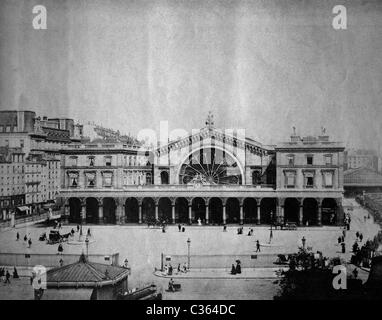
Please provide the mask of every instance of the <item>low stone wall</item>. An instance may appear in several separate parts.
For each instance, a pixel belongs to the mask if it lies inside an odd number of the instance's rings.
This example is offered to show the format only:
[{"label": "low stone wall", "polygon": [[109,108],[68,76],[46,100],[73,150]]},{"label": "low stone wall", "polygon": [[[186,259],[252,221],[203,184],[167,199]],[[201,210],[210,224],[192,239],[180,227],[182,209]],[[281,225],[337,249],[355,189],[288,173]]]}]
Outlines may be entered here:
[{"label": "low stone wall", "polygon": [[[64,254],[60,255],[56,254],[43,254],[15,253],[0,253],[0,266],[32,267],[37,265],[41,265],[48,268],[60,266],[60,261],[62,258],[64,266],[65,265],[77,262],[79,259],[80,255],[76,254]],[[88,259],[91,262],[113,265],[119,265],[119,253],[115,253],[113,254],[89,254]]]}]

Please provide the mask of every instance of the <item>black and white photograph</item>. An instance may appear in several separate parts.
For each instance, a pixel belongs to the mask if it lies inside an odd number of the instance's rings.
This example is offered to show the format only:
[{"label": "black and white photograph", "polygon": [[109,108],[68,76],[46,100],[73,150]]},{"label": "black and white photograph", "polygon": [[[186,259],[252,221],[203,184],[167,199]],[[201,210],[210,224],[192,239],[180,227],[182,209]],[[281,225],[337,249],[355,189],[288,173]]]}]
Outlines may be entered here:
[{"label": "black and white photograph", "polygon": [[[0,300],[152,300],[143,311],[147,316],[189,317],[200,315],[238,315],[241,300],[291,301],[296,300],[382,300],[382,0],[0,0]],[[200,302],[187,309],[175,307],[178,300]],[[173,307],[162,308],[170,299]]]}]

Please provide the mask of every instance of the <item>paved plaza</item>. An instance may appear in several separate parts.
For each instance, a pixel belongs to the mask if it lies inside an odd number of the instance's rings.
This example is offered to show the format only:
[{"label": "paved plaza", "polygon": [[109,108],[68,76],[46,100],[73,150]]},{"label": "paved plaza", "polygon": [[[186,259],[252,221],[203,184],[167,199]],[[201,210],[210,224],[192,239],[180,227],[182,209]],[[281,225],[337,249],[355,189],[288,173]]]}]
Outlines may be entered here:
[{"label": "paved plaza", "polygon": [[[365,220],[366,211],[350,200],[353,206],[351,230],[346,233],[347,254],[340,253],[340,248],[337,243],[338,236],[342,234],[342,229],[338,227],[318,227],[300,228],[296,231],[280,230],[273,230],[273,240],[269,243],[270,226],[245,226],[243,235],[237,235],[237,225],[229,225],[225,233],[222,227],[202,226],[186,226],[186,232],[178,232],[177,226],[169,226],[164,234],[160,229],[151,229],[144,225],[128,226],[84,226],[84,232],[91,227],[92,241],[89,247],[89,254],[109,254],[118,252],[120,265],[127,258],[132,269],[132,274],[129,280],[129,287],[134,287],[153,282],[167,288],[168,278],[159,277],[154,274],[155,268],[161,268],[161,253],[179,255],[187,255],[187,238],[191,240],[190,250],[192,255],[251,255],[255,254],[256,247],[255,243],[258,239],[262,245],[260,255],[296,252],[301,243],[302,236],[306,237],[306,245],[312,247],[314,251],[321,250],[325,256],[333,257],[338,255],[347,261],[350,257],[351,246],[355,240],[355,234],[358,230],[364,234],[364,241],[378,233],[379,227],[373,223],[372,218]],[[182,285],[183,290],[178,293],[165,293],[165,299],[201,299],[205,298],[216,299],[232,298],[232,293],[239,299],[272,299],[278,288],[273,279],[264,279],[275,272],[270,270],[263,272],[259,271],[250,279],[234,279],[230,277],[224,278],[224,268],[229,271],[230,265],[221,266],[219,277],[215,278],[206,276],[206,271],[200,270],[194,270],[195,277],[184,277],[178,280]],[[57,245],[51,245],[38,241],[39,234],[49,229],[34,226],[30,226],[0,232],[1,253],[57,253]],[[14,280],[11,285],[0,284],[0,299],[24,298],[31,289],[25,278],[20,280]],[[72,245],[64,243],[64,254],[87,252],[84,245]],[[29,249],[22,239],[26,234],[32,238],[32,247]],[[73,225],[65,225],[61,232],[65,233],[70,231]],[[254,236],[246,236],[250,228],[254,228]],[[16,242],[16,231],[20,234],[20,240]],[[29,289],[23,290],[23,284]],[[60,259],[57,255],[57,264]]]}]

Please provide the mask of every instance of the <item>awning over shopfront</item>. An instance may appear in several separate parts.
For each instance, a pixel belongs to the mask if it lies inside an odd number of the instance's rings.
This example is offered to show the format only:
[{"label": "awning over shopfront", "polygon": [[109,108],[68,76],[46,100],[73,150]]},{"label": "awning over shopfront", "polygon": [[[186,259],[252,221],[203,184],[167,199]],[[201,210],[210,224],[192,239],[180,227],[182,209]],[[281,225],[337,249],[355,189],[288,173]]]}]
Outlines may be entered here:
[{"label": "awning over shopfront", "polygon": [[43,207],[46,208],[51,208],[55,206],[55,203],[53,202],[49,202],[51,203],[47,203],[43,204]]},{"label": "awning over shopfront", "polygon": [[21,206],[16,208],[20,211],[28,211],[29,209],[29,207],[25,206]]}]

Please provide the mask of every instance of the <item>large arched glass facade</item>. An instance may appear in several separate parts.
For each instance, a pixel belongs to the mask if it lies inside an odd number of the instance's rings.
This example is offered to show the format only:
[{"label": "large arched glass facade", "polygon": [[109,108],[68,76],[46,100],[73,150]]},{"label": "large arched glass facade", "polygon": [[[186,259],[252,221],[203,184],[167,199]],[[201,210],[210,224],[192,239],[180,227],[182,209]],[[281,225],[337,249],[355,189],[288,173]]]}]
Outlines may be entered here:
[{"label": "large arched glass facade", "polygon": [[179,184],[221,185],[235,185],[242,184],[242,174],[237,160],[230,155],[226,151],[212,147],[208,147],[206,148],[202,148],[192,153],[181,166],[179,177]]}]

